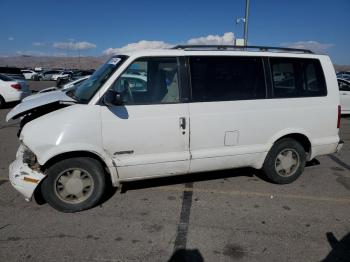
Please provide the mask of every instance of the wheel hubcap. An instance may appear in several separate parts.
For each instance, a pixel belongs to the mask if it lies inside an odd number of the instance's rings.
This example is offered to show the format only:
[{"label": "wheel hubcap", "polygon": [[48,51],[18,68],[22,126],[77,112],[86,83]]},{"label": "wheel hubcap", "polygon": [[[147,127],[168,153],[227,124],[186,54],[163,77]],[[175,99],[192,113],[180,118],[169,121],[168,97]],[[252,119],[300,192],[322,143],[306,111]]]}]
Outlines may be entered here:
[{"label": "wheel hubcap", "polygon": [[56,181],[55,190],[56,195],[63,201],[67,203],[74,204],[80,203],[84,201],[89,198],[93,191],[94,184],[91,175],[87,171],[77,168],[69,169],[62,172],[58,177]]},{"label": "wheel hubcap", "polygon": [[292,175],[295,173],[299,166],[299,154],[293,149],[285,149],[279,153],[276,158],[275,165],[275,169],[278,174],[282,176],[287,177]]}]

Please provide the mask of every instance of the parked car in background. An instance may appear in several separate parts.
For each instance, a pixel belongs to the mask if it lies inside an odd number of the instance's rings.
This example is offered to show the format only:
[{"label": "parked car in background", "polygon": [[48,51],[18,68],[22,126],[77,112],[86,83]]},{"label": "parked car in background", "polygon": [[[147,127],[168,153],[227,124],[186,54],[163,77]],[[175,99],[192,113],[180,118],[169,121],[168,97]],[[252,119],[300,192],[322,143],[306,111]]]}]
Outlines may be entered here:
[{"label": "parked car in background", "polygon": [[51,76],[51,80],[56,81],[61,78],[65,78],[69,80],[72,78],[73,72],[71,71],[62,71],[56,74],[54,74]]},{"label": "parked car in background", "polygon": [[94,72],[96,70],[77,70],[73,72],[72,79],[73,80],[86,76],[91,76]]},{"label": "parked car in background", "polygon": [[1,108],[6,104],[4,103],[19,101],[28,96],[32,93],[31,92],[28,87],[26,81],[13,79],[5,75],[0,74],[0,108]]},{"label": "parked car in background", "polygon": [[350,80],[349,80],[338,78],[338,83],[340,96],[341,110],[341,114],[350,114]]},{"label": "parked car in background", "polygon": [[23,74],[19,68],[13,67],[0,67],[0,74],[5,75],[13,79],[23,80],[25,79]]},{"label": "parked car in background", "polygon": [[24,69],[26,70],[21,70],[21,71],[24,76],[26,80],[37,80],[38,78],[38,73],[32,70]]},{"label": "parked car in background", "polygon": [[78,85],[79,84],[80,84],[90,77],[91,76],[84,76],[86,77],[82,77],[73,81],[71,81],[67,83],[60,87],[49,87],[41,90],[37,93],[44,93],[52,91],[59,90],[64,91],[68,89]]},{"label": "parked car in background", "polygon": [[81,78],[86,76],[90,76],[93,74],[94,70],[77,70],[72,72],[74,73],[71,75],[64,76],[57,79],[56,84],[57,87],[61,87],[70,82],[74,80],[76,80],[81,79]]},{"label": "parked car in background", "polygon": [[125,72],[128,74],[137,75],[142,75],[146,76],[147,72],[144,70],[140,69],[136,69],[132,68],[133,69],[129,69]]},{"label": "parked car in background", "polygon": [[340,72],[336,72],[338,73],[336,74],[338,78],[343,79],[350,80],[350,72],[344,71]]},{"label": "parked car in background", "polygon": [[127,88],[132,92],[138,93],[139,92],[146,92],[147,90],[147,76],[136,74],[129,74],[129,71],[127,71],[116,84],[115,89],[116,90],[122,90],[127,84]]},{"label": "parked car in background", "polygon": [[44,71],[40,73],[39,72],[38,78],[40,81],[45,80],[51,80],[52,76],[52,75],[60,73],[60,71],[58,70],[47,70],[45,71]]}]

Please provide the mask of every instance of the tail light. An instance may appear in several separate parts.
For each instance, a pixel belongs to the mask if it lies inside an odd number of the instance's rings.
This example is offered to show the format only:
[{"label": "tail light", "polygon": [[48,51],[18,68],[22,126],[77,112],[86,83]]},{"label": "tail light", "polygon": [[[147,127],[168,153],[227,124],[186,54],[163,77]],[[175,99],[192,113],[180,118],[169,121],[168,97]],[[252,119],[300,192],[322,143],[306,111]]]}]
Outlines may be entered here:
[{"label": "tail light", "polygon": [[338,130],[340,127],[341,113],[341,107],[342,106],[338,105],[338,111],[337,126]]},{"label": "tail light", "polygon": [[16,84],[12,84],[11,87],[17,90],[21,90],[21,85],[17,83]]}]

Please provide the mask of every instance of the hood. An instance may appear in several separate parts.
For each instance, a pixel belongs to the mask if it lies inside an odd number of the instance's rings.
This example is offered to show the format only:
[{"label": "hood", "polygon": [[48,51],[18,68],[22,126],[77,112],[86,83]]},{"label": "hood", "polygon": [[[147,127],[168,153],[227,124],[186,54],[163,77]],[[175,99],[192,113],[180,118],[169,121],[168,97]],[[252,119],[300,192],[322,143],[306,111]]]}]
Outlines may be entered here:
[{"label": "hood", "polygon": [[76,102],[75,100],[68,96],[63,92],[59,91],[51,91],[53,92],[42,93],[34,95],[31,99],[28,99],[19,104],[15,107],[8,113],[6,117],[6,121],[8,121],[12,119],[15,119],[21,116],[28,114],[37,109],[42,109],[48,106],[52,106],[54,104],[71,104]]},{"label": "hood", "polygon": [[60,90],[56,87],[49,87],[44,89],[43,89],[33,94],[22,99],[22,103],[37,97],[41,95],[43,93],[45,93]]}]

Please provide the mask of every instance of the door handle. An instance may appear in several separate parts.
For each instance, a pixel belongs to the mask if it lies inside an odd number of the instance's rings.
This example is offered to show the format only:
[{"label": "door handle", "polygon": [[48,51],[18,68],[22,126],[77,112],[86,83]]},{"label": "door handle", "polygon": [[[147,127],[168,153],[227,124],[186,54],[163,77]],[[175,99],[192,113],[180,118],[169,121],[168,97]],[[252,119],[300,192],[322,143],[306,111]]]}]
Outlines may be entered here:
[{"label": "door handle", "polygon": [[180,116],[179,121],[180,129],[181,127],[184,131],[186,128],[186,118],[185,117],[181,117]]}]

